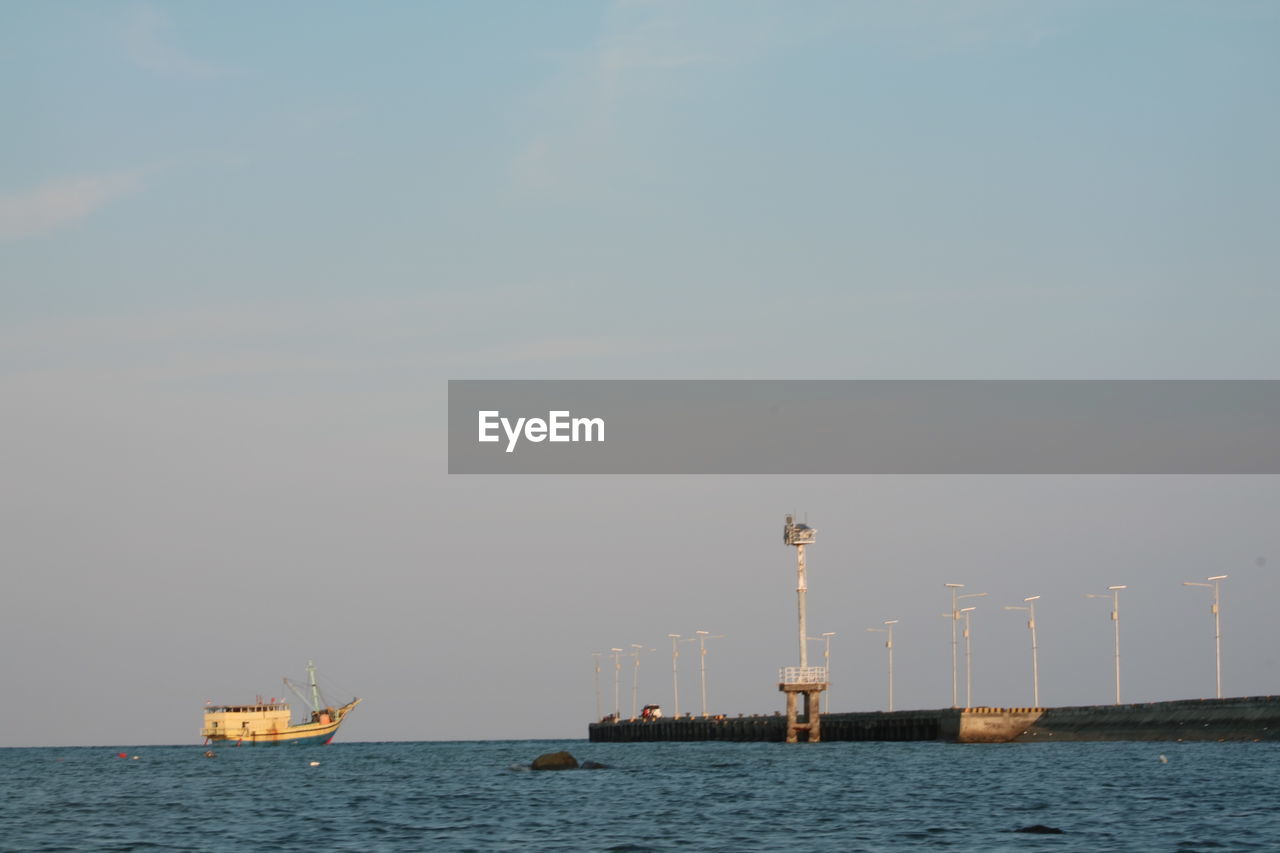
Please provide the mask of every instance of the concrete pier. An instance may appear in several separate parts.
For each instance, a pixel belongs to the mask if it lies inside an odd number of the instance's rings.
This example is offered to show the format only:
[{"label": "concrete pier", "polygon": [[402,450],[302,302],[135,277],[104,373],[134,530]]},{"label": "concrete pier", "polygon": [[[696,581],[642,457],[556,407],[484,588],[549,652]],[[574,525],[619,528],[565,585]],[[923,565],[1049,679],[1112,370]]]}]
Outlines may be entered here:
[{"label": "concrete pier", "polygon": [[[821,740],[832,741],[938,741],[964,743],[1149,740],[1154,741],[1280,741],[1280,697],[1266,696],[1042,709],[1032,708],[984,708],[820,714]],[[788,717],[780,715],[663,718],[651,721],[631,720],[593,723],[588,728],[591,742],[697,741],[787,741]]]},{"label": "concrete pier", "polygon": [[1280,741],[1280,696],[1188,700],[1099,706],[1068,707],[1048,709],[1013,740],[1018,742],[1049,741]]}]

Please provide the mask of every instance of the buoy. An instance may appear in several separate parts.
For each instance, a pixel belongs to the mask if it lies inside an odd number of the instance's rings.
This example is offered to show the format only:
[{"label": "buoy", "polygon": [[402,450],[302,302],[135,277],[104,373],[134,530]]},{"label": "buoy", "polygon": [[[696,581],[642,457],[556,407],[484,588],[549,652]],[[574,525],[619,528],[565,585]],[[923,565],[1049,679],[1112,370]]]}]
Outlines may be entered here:
[{"label": "buoy", "polygon": [[120,752],[119,754],[118,752],[118,757],[122,759],[128,758],[128,754],[125,752]]},{"label": "buoy", "polygon": [[1166,755],[1162,754],[1160,755],[1159,756],[1159,761],[1166,764],[1168,763],[1168,759]]},{"label": "buoy", "polygon": [[310,764],[311,767],[319,766],[320,762],[318,761],[311,761]]}]

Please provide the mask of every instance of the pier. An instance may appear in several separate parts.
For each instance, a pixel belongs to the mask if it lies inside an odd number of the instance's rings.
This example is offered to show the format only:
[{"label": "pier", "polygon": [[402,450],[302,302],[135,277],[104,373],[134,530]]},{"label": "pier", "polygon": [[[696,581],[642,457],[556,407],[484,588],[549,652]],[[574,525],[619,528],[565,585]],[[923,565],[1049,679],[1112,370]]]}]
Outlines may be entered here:
[{"label": "pier", "polygon": [[[992,743],[1074,741],[1280,741],[1280,697],[1266,696],[1051,708],[981,708],[878,712],[825,713],[818,715],[822,741],[937,741],[957,743]],[[713,716],[605,721],[589,724],[588,738],[593,742],[715,741],[753,741],[784,742],[788,740],[788,717],[779,712],[772,715]],[[803,714],[797,722],[809,722]]]},{"label": "pier", "polygon": [[[985,592],[959,593],[964,584],[948,582],[952,639],[952,708],[933,710],[893,711],[893,627],[899,619],[884,620],[885,628],[866,629],[887,633],[889,711],[822,713],[822,694],[830,688],[829,666],[809,666],[808,642],[827,640],[826,658],[834,631],[810,638],[807,632],[807,594],[806,547],[815,544],[817,530],[787,514],[784,523],[784,545],[796,548],[796,589],[799,665],[780,667],[777,688],[785,695],[785,710],[768,715],[707,715],[705,650],[702,646],[703,714],[680,716],[677,661],[680,634],[667,634],[672,640],[672,687],[677,716],[666,719],[646,705],[644,718],[621,719],[617,701],[620,648],[614,648],[615,713],[588,726],[590,742],[694,741],[757,741],[790,743],[832,741],[935,741],[959,743],[992,743],[1074,741],[1280,741],[1280,696],[1221,698],[1220,654],[1216,698],[1120,704],[1119,593],[1126,585],[1111,585],[1107,594],[1085,594],[1091,598],[1110,599],[1115,633],[1116,704],[1052,708],[1036,707],[1001,708],[972,706],[969,615],[976,607],[960,607],[960,600],[987,596]],[[1040,595],[1031,595],[1004,609],[1026,611],[1031,635],[1033,703],[1040,703],[1035,607]],[[959,706],[957,628],[964,619],[966,704]],[[1183,585],[1213,588],[1216,641],[1221,637],[1218,583],[1227,575],[1216,575]],[[597,653],[597,717],[600,713],[599,657]],[[633,714],[635,705],[636,669],[633,678]]]}]

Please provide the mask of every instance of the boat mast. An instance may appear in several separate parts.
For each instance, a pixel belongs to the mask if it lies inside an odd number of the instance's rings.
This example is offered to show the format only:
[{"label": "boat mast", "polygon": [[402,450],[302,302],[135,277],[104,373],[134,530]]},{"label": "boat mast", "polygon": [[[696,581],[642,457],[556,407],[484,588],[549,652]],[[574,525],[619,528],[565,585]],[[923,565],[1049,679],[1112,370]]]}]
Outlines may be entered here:
[{"label": "boat mast", "polygon": [[313,662],[309,660],[307,667],[311,692],[312,711],[319,712],[321,708],[320,696],[315,676],[315,668]]}]

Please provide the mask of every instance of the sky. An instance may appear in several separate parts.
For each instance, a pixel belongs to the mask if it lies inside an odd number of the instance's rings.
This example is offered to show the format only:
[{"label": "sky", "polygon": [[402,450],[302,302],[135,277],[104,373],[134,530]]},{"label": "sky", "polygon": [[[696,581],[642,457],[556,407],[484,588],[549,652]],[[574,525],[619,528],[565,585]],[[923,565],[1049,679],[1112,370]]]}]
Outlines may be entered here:
[{"label": "sky", "polygon": [[[1223,573],[1223,677],[1226,696],[1280,690],[1276,627],[1277,477],[449,476],[445,435],[448,379],[1279,379],[1280,168],[1280,7],[1265,1],[686,2],[162,3],[7,3],[0,32],[0,355],[0,624],[1,746],[198,743],[203,704],[274,696],[313,659],[332,699],[364,699],[338,736],[346,741],[581,738],[598,711],[656,702],[673,711],[671,635],[706,630],[710,713],[771,713],[784,707],[776,670],[796,661],[794,552],[782,544],[783,515],[793,511],[819,530],[808,556],[810,633],[832,632],[830,710],[880,710],[887,700],[882,620],[895,618],[895,706],[941,708],[951,704],[950,582],[977,593],[972,635],[974,704],[1030,705],[1030,644],[1023,614],[1002,609],[1036,594],[1042,705],[1110,703],[1115,693],[1110,604],[1084,597],[1120,583],[1124,701],[1213,696],[1213,626],[1208,590],[1181,585]],[[676,662],[683,711],[700,711],[699,656],[686,644]],[[592,654],[643,647],[617,669]]]}]

